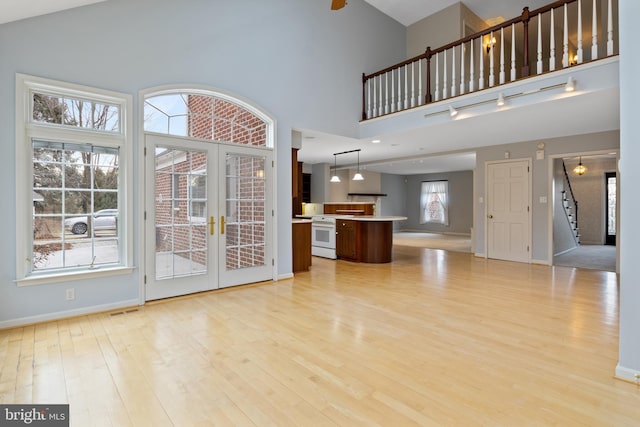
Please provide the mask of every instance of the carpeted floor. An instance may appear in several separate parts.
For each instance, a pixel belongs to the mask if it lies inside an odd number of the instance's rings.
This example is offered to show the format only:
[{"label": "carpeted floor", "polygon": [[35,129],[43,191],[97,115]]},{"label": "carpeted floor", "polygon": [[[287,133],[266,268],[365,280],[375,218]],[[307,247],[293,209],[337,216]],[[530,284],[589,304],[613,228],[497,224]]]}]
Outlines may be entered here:
[{"label": "carpeted floor", "polygon": [[[592,269],[615,272],[616,270],[616,246],[594,245],[581,245],[581,246],[567,253],[554,257],[553,264],[557,266]],[[470,236],[462,235],[449,235],[433,233],[413,232],[400,231],[393,234],[393,245],[430,248],[458,252],[471,253],[471,241]]]},{"label": "carpeted floor", "polygon": [[554,265],[561,266],[573,267],[591,269],[614,272],[616,271],[616,246],[600,245],[582,245],[577,248],[568,252],[554,257]]}]

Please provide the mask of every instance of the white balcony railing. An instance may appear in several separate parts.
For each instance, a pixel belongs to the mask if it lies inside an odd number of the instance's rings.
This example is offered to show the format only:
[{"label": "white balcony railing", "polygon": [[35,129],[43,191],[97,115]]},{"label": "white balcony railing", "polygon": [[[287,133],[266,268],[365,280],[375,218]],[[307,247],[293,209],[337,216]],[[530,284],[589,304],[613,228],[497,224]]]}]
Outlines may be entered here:
[{"label": "white balcony railing", "polygon": [[537,75],[555,71],[617,54],[615,47],[617,41],[614,37],[614,14],[617,10],[617,0],[560,0],[533,11],[526,7],[520,16],[436,49],[427,48],[425,53],[369,75],[363,74],[362,120],[370,119],[489,88]]}]

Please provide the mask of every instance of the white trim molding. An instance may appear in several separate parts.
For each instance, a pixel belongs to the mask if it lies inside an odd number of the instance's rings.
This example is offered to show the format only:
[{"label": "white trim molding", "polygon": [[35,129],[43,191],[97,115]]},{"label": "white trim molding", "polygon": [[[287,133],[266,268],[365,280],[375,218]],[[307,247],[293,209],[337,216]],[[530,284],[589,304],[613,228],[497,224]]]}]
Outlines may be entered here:
[{"label": "white trim molding", "polygon": [[640,370],[636,370],[629,368],[624,367],[618,364],[615,371],[615,377],[619,379],[635,383],[640,385]]}]

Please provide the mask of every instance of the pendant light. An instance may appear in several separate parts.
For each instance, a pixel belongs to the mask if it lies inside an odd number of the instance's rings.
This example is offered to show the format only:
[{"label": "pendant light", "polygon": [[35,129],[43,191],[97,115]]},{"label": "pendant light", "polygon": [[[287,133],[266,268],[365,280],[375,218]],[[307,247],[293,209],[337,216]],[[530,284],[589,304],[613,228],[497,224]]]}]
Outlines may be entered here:
[{"label": "pendant light", "polygon": [[359,154],[360,150],[357,150],[358,155],[357,166],[357,171],[353,178],[354,182],[355,181],[365,180],[364,179],[362,175],[359,170]]},{"label": "pendant light", "polygon": [[581,159],[581,155],[579,159],[579,164],[573,169],[574,173],[580,176],[585,174],[587,170],[587,168],[582,164]]},{"label": "pendant light", "polygon": [[337,154],[334,154],[334,175],[331,177],[330,182],[335,183],[337,183],[342,182],[337,174]]}]

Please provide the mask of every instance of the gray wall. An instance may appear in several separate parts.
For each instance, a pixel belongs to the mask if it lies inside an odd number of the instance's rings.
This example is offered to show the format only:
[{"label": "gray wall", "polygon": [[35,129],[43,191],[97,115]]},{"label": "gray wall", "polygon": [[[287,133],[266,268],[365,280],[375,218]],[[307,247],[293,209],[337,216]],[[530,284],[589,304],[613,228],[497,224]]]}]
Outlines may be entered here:
[{"label": "gray wall", "polygon": [[[546,197],[550,201],[550,169],[552,162],[549,156],[580,153],[603,150],[618,150],[620,137],[618,130],[591,134],[549,139],[542,141],[534,141],[480,148],[476,152],[476,178],[475,183],[476,199],[474,205],[475,213],[474,218],[475,253],[481,255],[485,254],[485,209],[484,200],[486,195],[485,182],[485,164],[489,161],[504,160],[507,151],[511,159],[532,159],[532,220],[532,258],[534,262],[548,263],[550,259],[549,239],[550,235],[549,210],[549,205],[540,201],[541,196]],[[544,142],[545,159],[535,161],[537,146],[540,142]]]},{"label": "gray wall", "polygon": [[[388,195],[381,198],[381,210],[380,215],[387,216],[407,216],[407,178],[399,175],[385,174],[381,174],[381,193]],[[406,228],[406,221],[393,221],[394,230],[398,230]]]},{"label": "gray wall", "polygon": [[640,157],[640,145],[637,138],[640,133],[640,121],[637,116],[637,107],[640,97],[640,82],[637,77],[637,73],[640,68],[640,57],[635,46],[637,30],[637,18],[640,14],[640,2],[633,0],[620,0],[620,82],[621,114],[620,121],[620,229],[619,241],[620,259],[619,361],[615,374],[630,381],[637,381],[634,374],[640,374],[640,311],[637,306],[640,299],[640,286],[637,281],[640,276],[640,264],[638,260],[638,242],[640,242],[640,222],[637,217],[640,210],[640,199],[637,186],[640,181],[640,170],[637,166],[637,161]]},{"label": "gray wall", "polygon": [[[190,84],[216,88],[241,96],[259,105],[277,119],[277,175],[278,275],[291,273],[291,129],[314,129],[353,137],[357,135],[361,104],[361,75],[404,60],[406,29],[362,0],[350,0],[347,7],[338,12],[329,10],[330,2],[278,0],[187,0],[178,2],[153,0],[112,0],[105,2],[26,20],[0,25],[0,139],[4,153],[0,161],[1,199],[13,206],[15,199],[15,76],[17,72],[128,93],[134,96],[134,152],[139,153],[138,124],[139,91],[161,85]],[[75,281],[76,300],[65,301],[64,292],[69,283],[22,287],[15,286],[15,211],[7,208],[0,226],[0,321],[81,310],[88,307],[103,307],[139,298],[138,274]],[[138,192],[138,184],[144,178],[140,160],[134,155],[135,173],[133,180],[134,201],[145,199]],[[140,267],[142,242],[134,241],[135,265]],[[137,201],[133,212],[138,219],[143,206]],[[137,230],[142,225],[134,222],[132,229]]]},{"label": "gray wall", "polygon": [[[407,213],[408,219],[404,225],[404,229],[443,233],[451,233],[470,234],[473,223],[473,171],[461,171],[457,172],[439,173],[407,176]],[[420,204],[421,182],[433,180],[447,180],[449,188],[449,225],[433,224],[420,224]]]}]

